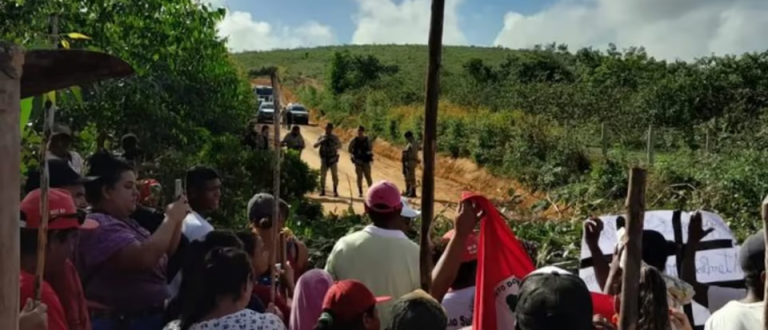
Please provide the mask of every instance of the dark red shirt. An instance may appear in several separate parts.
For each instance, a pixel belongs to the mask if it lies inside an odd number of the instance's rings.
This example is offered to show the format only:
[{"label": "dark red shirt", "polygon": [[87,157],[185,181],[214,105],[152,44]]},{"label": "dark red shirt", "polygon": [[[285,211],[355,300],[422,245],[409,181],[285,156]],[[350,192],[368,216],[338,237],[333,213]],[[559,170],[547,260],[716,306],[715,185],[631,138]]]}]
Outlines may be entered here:
[{"label": "dark red shirt", "polygon": [[[70,330],[68,326],[63,308],[58,297],[52,288],[47,282],[43,281],[41,289],[41,302],[47,306],[47,314],[48,330]],[[34,293],[34,288],[35,276],[22,270],[20,273],[20,293],[21,309],[23,310],[25,304],[28,299],[33,299]]]}]

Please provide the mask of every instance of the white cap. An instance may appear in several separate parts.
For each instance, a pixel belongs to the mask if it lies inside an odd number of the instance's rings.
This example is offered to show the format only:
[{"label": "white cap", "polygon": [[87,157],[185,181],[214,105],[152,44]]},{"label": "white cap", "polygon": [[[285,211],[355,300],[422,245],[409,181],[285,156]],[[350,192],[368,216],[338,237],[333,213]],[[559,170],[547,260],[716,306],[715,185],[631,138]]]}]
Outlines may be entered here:
[{"label": "white cap", "polygon": [[421,212],[414,209],[410,206],[407,199],[403,197],[401,197],[402,207],[403,205],[401,212],[401,216],[407,218],[415,218],[420,216]]}]

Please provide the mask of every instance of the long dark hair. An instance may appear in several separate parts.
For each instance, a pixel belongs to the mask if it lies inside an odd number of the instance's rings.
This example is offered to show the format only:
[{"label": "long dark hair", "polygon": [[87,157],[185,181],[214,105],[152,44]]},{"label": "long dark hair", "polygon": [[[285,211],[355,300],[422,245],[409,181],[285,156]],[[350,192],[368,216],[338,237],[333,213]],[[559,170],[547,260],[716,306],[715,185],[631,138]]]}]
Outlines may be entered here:
[{"label": "long dark hair", "polygon": [[217,248],[234,248],[241,249],[243,245],[233,232],[224,230],[214,230],[206,235],[202,240],[194,240],[187,248],[182,262],[181,271],[182,276],[177,295],[171,300],[166,309],[166,323],[180,318],[182,305],[190,300],[191,295],[195,294],[196,287],[203,283],[201,278],[205,271],[208,256],[211,251]]},{"label": "long dark hair", "polygon": [[200,275],[195,277],[201,281],[191,289],[189,299],[181,301],[180,330],[187,330],[194,324],[201,320],[216,308],[217,299],[223,297],[230,297],[234,300],[241,299],[243,289],[252,279],[252,270],[250,259],[246,253],[240,249],[228,247],[229,248],[215,248],[206,257],[205,268]]},{"label": "long dark hair", "polygon": [[102,189],[105,187],[111,188],[119,182],[123,173],[134,170],[128,163],[114,156],[106,151],[98,151],[88,158],[89,169],[88,176],[98,178],[85,184],[86,192],[86,198],[89,204],[95,205],[103,200]]},{"label": "long dark hair", "polygon": [[659,270],[651,266],[644,266],[641,270],[640,281],[638,291],[639,309],[638,330],[670,330],[668,296],[666,284]]},{"label": "long dark hair", "polygon": [[315,330],[365,330],[364,320],[364,316],[368,316],[371,317],[376,311],[375,304],[362,314],[355,318],[351,321],[343,323],[334,319],[335,317],[334,313],[328,309],[324,309],[314,329]]}]

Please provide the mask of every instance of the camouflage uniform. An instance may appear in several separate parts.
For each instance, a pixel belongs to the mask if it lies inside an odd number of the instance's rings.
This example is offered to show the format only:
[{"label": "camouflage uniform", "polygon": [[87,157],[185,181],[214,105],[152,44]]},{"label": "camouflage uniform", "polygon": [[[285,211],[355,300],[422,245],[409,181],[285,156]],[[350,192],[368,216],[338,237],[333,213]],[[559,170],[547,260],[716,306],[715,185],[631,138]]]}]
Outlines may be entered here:
[{"label": "camouflage uniform", "polygon": [[416,169],[420,161],[418,155],[419,147],[415,140],[411,139],[406,146],[402,153],[402,159],[403,173],[405,177],[406,185],[405,195],[409,197],[416,197]]},{"label": "camouflage uniform", "polygon": [[334,193],[338,197],[337,189],[339,181],[338,176],[338,168],[337,166],[339,158],[338,151],[341,147],[341,143],[337,136],[332,134],[328,135],[323,134],[318,140],[316,144],[320,147],[319,153],[321,158],[321,195],[325,195],[325,186],[327,173],[330,169],[332,177]]},{"label": "camouflage uniform", "polygon": [[354,163],[356,171],[357,183],[360,197],[362,197],[363,191],[363,178],[365,178],[369,188],[372,184],[371,170],[373,159],[372,146],[370,140],[367,136],[361,137],[356,137],[351,140],[348,146],[348,151],[352,157],[352,162]]}]

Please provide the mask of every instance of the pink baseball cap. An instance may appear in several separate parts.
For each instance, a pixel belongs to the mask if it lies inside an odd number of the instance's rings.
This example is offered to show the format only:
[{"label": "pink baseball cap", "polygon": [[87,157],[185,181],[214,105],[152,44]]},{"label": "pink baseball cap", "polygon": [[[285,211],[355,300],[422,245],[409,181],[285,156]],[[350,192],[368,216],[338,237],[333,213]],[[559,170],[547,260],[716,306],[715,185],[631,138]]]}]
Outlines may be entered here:
[{"label": "pink baseball cap", "polygon": [[365,200],[365,206],[371,210],[384,213],[389,212],[400,211],[403,206],[401,200],[400,190],[393,183],[386,181],[380,181],[371,186],[368,191]]}]

